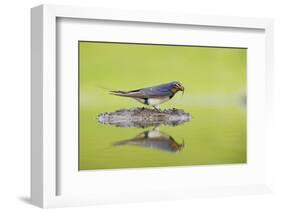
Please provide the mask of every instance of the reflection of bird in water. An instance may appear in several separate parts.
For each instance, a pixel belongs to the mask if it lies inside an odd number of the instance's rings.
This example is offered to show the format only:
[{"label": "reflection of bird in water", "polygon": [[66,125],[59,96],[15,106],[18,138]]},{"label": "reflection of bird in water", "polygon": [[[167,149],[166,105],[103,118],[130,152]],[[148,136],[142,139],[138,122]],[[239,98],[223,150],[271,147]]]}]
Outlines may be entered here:
[{"label": "reflection of bird in water", "polygon": [[113,144],[115,146],[132,145],[149,148],[156,149],[163,151],[172,152],[177,152],[181,151],[184,147],[184,143],[180,144],[179,144],[170,136],[162,132],[160,132],[156,127],[155,129],[142,132],[142,133],[131,139],[120,141]]},{"label": "reflection of bird in water", "polygon": [[128,91],[111,91],[112,96],[113,95],[132,98],[146,105],[152,106],[156,109],[159,109],[159,105],[169,100],[179,91],[180,91],[184,92],[184,88],[181,84],[181,83],[175,81],[173,82],[172,82],[155,86],[146,88]]}]

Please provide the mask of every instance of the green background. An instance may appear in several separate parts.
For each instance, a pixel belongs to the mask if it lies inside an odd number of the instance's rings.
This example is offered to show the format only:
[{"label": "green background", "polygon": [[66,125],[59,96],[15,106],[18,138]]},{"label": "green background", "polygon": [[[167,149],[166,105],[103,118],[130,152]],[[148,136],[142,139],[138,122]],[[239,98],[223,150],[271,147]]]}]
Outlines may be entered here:
[{"label": "green background", "polygon": [[[246,163],[246,60],[247,49],[238,48],[226,48],[158,45],[130,44],[91,42],[79,41],[79,74],[80,82],[79,105],[80,111],[79,166],[81,170],[98,169],[152,167],[240,163]],[[128,90],[141,88],[169,82],[175,80],[181,82],[185,88],[184,96],[178,94],[171,100],[161,105],[161,108],[176,108],[184,110],[192,114],[193,120],[177,127],[160,126],[160,131],[172,136],[180,145],[184,139],[185,147],[181,151],[176,153],[166,152],[155,149],[128,145],[117,147],[111,146],[115,142],[132,138],[147,129],[127,128],[121,128],[100,124],[97,120],[98,114],[117,110],[123,108],[142,107],[143,105],[131,99],[108,95],[108,90]]]}]

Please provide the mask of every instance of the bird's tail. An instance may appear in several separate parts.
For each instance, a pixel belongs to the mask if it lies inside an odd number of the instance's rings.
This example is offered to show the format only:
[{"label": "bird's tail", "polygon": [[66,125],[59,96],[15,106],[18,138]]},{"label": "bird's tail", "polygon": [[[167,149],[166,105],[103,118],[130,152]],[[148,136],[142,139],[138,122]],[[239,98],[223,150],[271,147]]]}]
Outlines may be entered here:
[{"label": "bird's tail", "polygon": [[106,87],[100,86],[98,86],[98,88],[109,91],[109,94],[112,95],[126,97],[134,97],[132,96],[136,93],[134,92],[138,92],[138,90],[126,91],[114,90]]},{"label": "bird's tail", "polygon": [[113,95],[125,97],[130,97],[131,96],[131,92],[125,91],[110,91],[110,94]]}]

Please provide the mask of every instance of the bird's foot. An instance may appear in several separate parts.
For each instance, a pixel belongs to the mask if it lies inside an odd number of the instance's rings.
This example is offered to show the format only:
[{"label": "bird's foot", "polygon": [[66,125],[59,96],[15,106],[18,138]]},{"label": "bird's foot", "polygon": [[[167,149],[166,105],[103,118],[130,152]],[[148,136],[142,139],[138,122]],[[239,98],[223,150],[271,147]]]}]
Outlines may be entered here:
[{"label": "bird's foot", "polygon": [[158,112],[163,112],[160,110],[161,109],[154,106],[152,107]]}]

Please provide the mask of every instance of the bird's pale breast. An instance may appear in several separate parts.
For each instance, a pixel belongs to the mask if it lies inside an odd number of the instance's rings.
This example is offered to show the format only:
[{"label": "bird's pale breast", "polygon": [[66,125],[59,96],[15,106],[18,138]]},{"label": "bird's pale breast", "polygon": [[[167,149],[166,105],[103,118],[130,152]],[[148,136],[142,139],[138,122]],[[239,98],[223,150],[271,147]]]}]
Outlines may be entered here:
[{"label": "bird's pale breast", "polygon": [[148,105],[155,106],[167,101],[171,98],[167,97],[164,97],[162,98],[149,98],[147,102],[148,102]]}]

